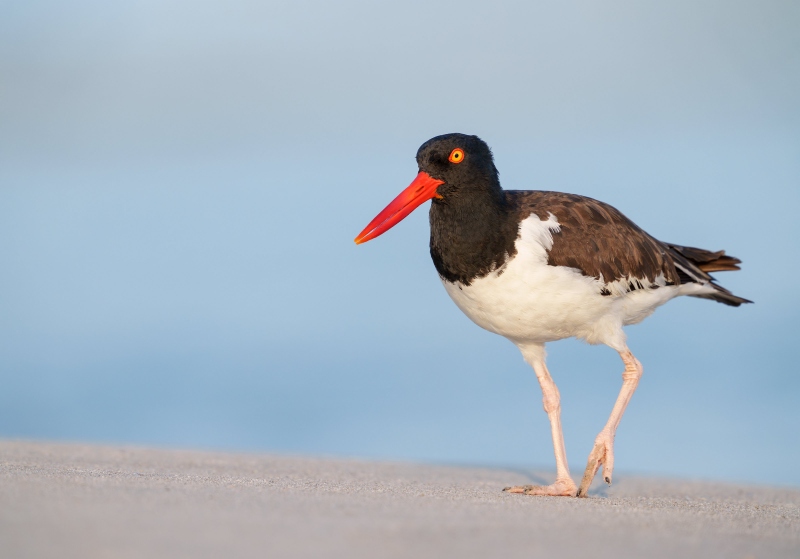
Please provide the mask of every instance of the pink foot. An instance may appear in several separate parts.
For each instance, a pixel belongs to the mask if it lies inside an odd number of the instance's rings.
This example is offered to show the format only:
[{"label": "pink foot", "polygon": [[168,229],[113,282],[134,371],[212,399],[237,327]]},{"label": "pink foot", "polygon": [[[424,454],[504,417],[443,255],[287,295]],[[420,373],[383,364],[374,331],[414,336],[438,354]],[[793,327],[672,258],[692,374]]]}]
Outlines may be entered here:
[{"label": "pink foot", "polygon": [[613,435],[603,430],[596,439],[594,447],[589,456],[586,469],[579,488],[577,492],[577,497],[586,497],[590,486],[601,464],[603,465],[603,479],[610,486],[612,482],[612,478],[614,462],[613,447]]},{"label": "pink foot", "polygon": [[577,487],[574,482],[569,478],[557,480],[554,484],[546,486],[541,486],[531,485],[507,487],[502,490],[505,492],[528,495],[547,496],[567,496],[572,497],[576,496]]}]

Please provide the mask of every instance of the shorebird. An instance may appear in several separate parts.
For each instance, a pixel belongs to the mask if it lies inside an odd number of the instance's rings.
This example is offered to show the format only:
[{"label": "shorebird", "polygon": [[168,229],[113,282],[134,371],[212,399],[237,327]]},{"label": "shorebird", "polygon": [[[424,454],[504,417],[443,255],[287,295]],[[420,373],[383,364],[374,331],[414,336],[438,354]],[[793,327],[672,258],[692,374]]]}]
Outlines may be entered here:
[{"label": "shorebird", "polygon": [[[548,191],[503,191],[489,146],[477,136],[450,133],[427,140],[415,156],[420,171],[412,183],[367,225],[354,241],[360,245],[389,230],[425,201],[430,200],[430,254],[443,285],[455,304],[478,326],[512,340],[534,370],[543,394],[543,405],[550,421],[556,464],[556,481],[548,486],[508,486],[504,491],[531,495],[584,496],[601,465],[603,480],[611,485],[614,465],[614,439],[617,428],[644,370],[628,348],[623,327],[640,322],[661,305],[680,295],[699,297],[734,306],[752,302],[733,294],[716,283],[709,272],[738,270],[739,259],[717,252],[657,241],[611,205],[584,196]],[[574,336],[591,344],[605,344],[619,353],[624,365],[622,388],[607,422],[596,438],[580,486],[576,486],[569,472],[560,417],[560,394],[546,366],[545,343]]]}]

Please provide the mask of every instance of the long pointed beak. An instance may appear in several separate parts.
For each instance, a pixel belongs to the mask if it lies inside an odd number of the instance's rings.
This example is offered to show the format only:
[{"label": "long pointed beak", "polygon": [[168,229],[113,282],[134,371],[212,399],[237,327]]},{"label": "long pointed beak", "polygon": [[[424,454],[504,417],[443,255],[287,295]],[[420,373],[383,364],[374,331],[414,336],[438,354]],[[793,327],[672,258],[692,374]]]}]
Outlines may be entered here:
[{"label": "long pointed beak", "polygon": [[439,185],[444,184],[444,181],[433,178],[425,172],[420,172],[408,187],[404,190],[371,221],[355,239],[355,244],[361,244],[377,237],[387,231],[407,216],[422,203],[435,197],[440,197],[436,191]]}]

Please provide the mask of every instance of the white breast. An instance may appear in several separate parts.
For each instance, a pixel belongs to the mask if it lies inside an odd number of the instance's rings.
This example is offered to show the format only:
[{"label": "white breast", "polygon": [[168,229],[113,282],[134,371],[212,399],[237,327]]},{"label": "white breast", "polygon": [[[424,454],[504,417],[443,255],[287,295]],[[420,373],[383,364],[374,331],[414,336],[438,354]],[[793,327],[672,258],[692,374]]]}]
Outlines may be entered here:
[{"label": "white breast", "polygon": [[654,289],[642,289],[623,294],[612,292],[610,296],[601,296],[601,290],[606,284],[597,279],[585,276],[577,269],[547,265],[548,253],[553,244],[552,232],[559,232],[559,223],[552,213],[546,221],[533,214],[520,223],[520,232],[515,244],[518,253],[501,268],[467,285],[442,280],[446,290],[458,307],[479,326],[508,338],[515,343],[528,342],[542,343],[574,336],[592,343],[603,343],[620,350],[624,347],[623,325],[638,322],[653,312],[655,308],[681,293],[681,287],[665,286]]}]

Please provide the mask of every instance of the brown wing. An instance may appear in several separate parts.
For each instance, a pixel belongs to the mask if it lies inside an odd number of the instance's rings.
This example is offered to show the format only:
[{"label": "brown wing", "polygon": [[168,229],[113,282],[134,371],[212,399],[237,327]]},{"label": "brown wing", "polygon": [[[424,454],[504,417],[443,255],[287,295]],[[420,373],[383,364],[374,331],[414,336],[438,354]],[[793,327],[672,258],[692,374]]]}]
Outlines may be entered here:
[{"label": "brown wing", "polygon": [[[590,198],[564,193],[540,191],[506,191],[508,201],[522,219],[533,213],[545,221],[553,213],[560,225],[560,231],[553,234],[553,246],[548,255],[548,265],[576,268],[586,275],[610,282],[625,278],[629,280],[629,290],[654,288],[654,279],[662,273],[668,285],[696,282],[707,283],[716,290],[712,293],[692,296],[711,299],[732,306],[753,302],[737,296],[716,283],[708,272],[738,270],[739,259],[726,255],[724,251],[711,251],[660,242],[649,235],[612,206]],[[609,295],[609,290],[603,289],[602,294]]]},{"label": "brown wing", "polygon": [[548,265],[578,268],[583,274],[610,282],[625,278],[636,278],[651,283],[662,273],[668,285],[681,283],[668,246],[654,239],[612,206],[590,198],[564,193],[537,191],[506,191],[510,202],[521,214],[520,219],[534,212],[540,219],[546,220],[553,213],[560,225],[560,232],[553,234],[553,246],[549,253]]}]

